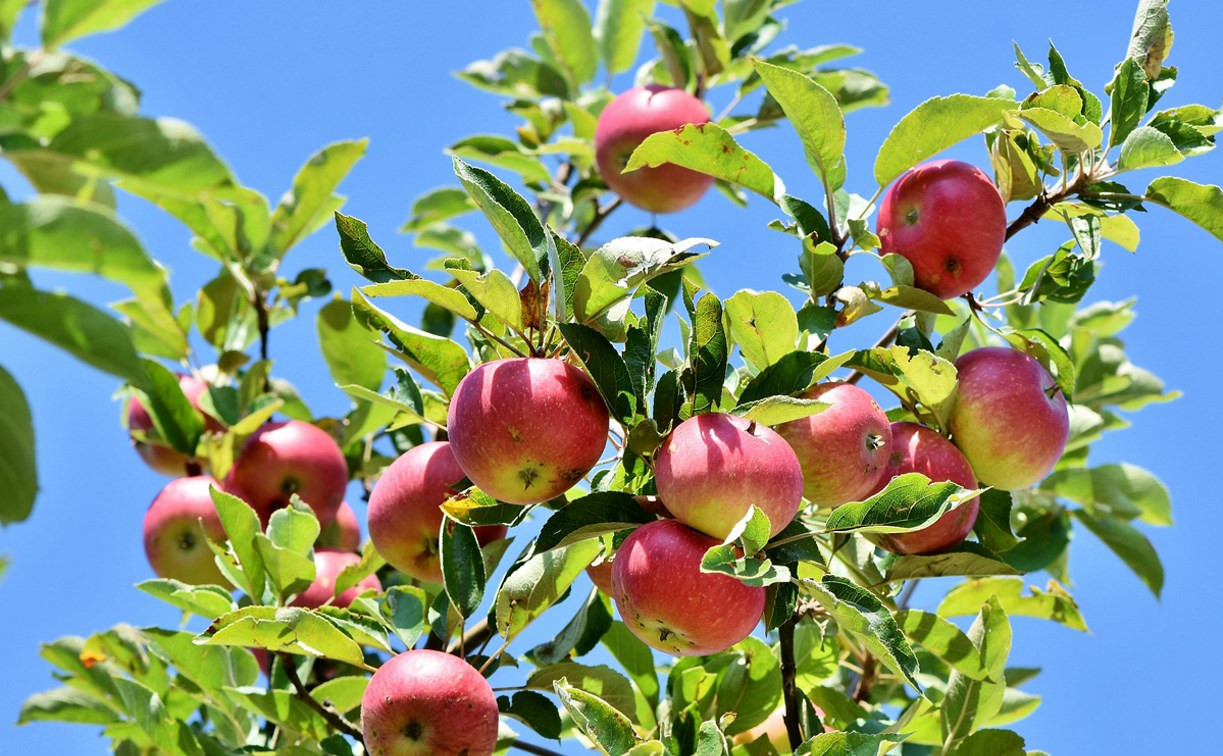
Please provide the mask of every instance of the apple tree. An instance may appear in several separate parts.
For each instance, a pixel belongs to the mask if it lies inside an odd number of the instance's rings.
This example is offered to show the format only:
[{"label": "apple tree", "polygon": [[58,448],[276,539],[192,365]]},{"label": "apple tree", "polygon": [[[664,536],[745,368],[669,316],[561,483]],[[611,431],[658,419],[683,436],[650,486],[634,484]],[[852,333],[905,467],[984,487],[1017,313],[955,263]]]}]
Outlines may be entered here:
[{"label": "apple tree", "polygon": [[[479,134],[451,144],[455,183],[420,195],[403,230],[437,255],[413,271],[389,256],[335,190],[366,148],[361,140],[328,145],[309,158],[277,204],[243,184],[189,124],[141,115],[136,87],[63,48],[79,36],[120,27],[151,2],[48,0],[41,6],[42,47],[3,49],[0,150],[36,191],[21,202],[0,194],[0,316],[120,380],[128,432],[143,462],[172,478],[144,515],[144,540],[153,575],[137,588],[183,613],[177,629],[125,626],[43,645],[60,687],[30,696],[19,719],[100,726],[117,753],[546,753],[590,749],[612,754],[1037,754],[1012,727],[1039,704],[1007,662],[1016,614],[1087,630],[1066,582],[1070,534],[1086,529],[1158,595],[1163,567],[1141,527],[1170,525],[1168,492],[1153,474],[1135,465],[1092,465],[1090,446],[1141,406],[1174,398],[1154,375],[1128,361],[1121,334],[1135,317],[1130,304],[1088,299],[1101,256],[1139,243],[1134,213],[1164,207],[1223,239],[1223,190],[1167,175],[1137,185],[1130,172],[1170,166],[1212,149],[1223,118],[1218,108],[1162,102],[1175,82],[1167,0],[1141,0],[1127,53],[1100,94],[1078,81],[1054,46],[1040,64],[1016,48],[1017,81],[982,94],[937,94],[900,119],[877,151],[873,187],[847,188],[845,113],[887,103],[888,88],[868,71],[840,65],[857,47],[782,45],[784,0],[532,0],[539,29],[528,44],[471,64],[459,78],[500,98],[520,122],[513,134]],[[791,246],[797,261],[783,291],[709,292],[698,269],[717,241],[674,237],[656,225],[600,242],[602,223],[624,203],[665,214],[700,201],[777,206],[762,242]],[[114,214],[117,190],[145,198],[185,224],[218,271],[188,302],[173,302],[165,269]],[[19,386],[0,368],[0,520],[28,517],[37,487],[31,413]],[[317,417],[274,362],[275,328],[294,317],[316,318],[319,350],[351,409],[341,417]],[[747,146],[759,127],[793,128],[823,196],[800,198]],[[109,310],[35,287],[29,268],[98,274],[132,291]],[[334,295],[337,270],[280,271],[294,244],[313,232],[332,233],[358,285]],[[1003,247],[1035,222],[1065,225],[1065,243],[1020,272]],[[928,611],[909,605],[917,581],[937,581],[946,595]],[[877,343],[849,344],[842,329],[870,317],[881,324]],[[982,145],[978,166],[937,156],[967,139]],[[367,543],[344,492],[360,487],[367,502]],[[877,263],[878,281],[846,278],[850,256]],[[27,3],[0,1],[0,30],[9,35]],[[503,249],[481,249],[467,225],[494,231]],[[600,75],[633,74],[635,86],[611,92]],[[528,647],[526,630],[551,626],[551,640]],[[396,314],[424,300],[418,325]],[[1045,587],[1025,587],[1025,574],[1046,572]]]}]

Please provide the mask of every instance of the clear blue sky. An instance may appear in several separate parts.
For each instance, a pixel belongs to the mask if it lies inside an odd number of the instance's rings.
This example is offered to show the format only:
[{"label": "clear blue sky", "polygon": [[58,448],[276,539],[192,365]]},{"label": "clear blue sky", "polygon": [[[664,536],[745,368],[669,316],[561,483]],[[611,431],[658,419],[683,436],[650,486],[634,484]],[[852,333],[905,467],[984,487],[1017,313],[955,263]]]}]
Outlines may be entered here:
[{"label": "clear blue sky", "polygon": [[[427,254],[395,234],[415,195],[452,180],[445,146],[470,133],[509,131],[513,123],[493,96],[479,93],[450,75],[471,61],[524,42],[535,25],[527,2],[457,0],[445,2],[309,3],[168,0],[121,32],[85,40],[76,47],[142,88],[146,114],[179,116],[200,128],[244,182],[276,199],[306,156],[330,140],[369,136],[371,149],[344,186],[348,212],[364,219],[396,263],[420,270]],[[1049,623],[1017,619],[1012,663],[1046,670],[1025,688],[1044,696],[1044,706],[1017,727],[1030,746],[1056,754],[1201,753],[1217,739],[1185,713],[1216,702],[1214,672],[1223,662],[1214,630],[1222,619],[1213,556],[1223,523],[1208,442],[1220,419],[1214,352],[1190,347],[1217,320],[1216,297],[1193,292],[1219,276],[1223,247],[1201,230],[1156,208],[1142,220],[1143,244],[1135,256],[1110,245],[1092,300],[1139,296],[1139,319],[1129,332],[1129,355],[1187,396],[1135,415],[1133,428],[1096,445],[1094,463],[1130,461],[1154,470],[1172,488],[1176,527],[1150,533],[1168,571],[1162,604],[1087,532],[1078,533],[1070,555],[1073,589],[1093,634],[1083,635]],[[102,629],[117,622],[174,625],[177,613],[130,587],[150,575],[139,540],[143,512],[164,481],[138,461],[120,427],[116,381],[9,327],[0,325],[0,359],[25,388],[35,413],[42,490],[32,520],[0,532],[0,552],[12,561],[1,583],[0,643],[7,663],[0,691],[0,720],[14,721],[25,696],[56,685],[36,651],[40,641]],[[1012,38],[1036,60],[1052,36],[1076,76],[1099,93],[1125,49],[1135,2],[1082,3],[1030,0],[1021,6],[961,0],[933,4],[868,1],[833,3],[808,0],[783,11],[791,24],[782,41],[805,47],[843,41],[867,48],[858,62],[892,86],[893,105],[849,115],[849,189],[870,195],[873,154],[892,124],[917,103],[936,94],[985,92],[999,83],[1027,86],[1012,66]],[[711,288],[724,297],[739,288],[776,289],[795,262],[792,242],[764,227],[778,212],[758,198],[741,213],[712,193],[693,210],[664,222],[680,236],[708,236],[723,242],[702,267]],[[1223,5],[1184,1],[1171,4],[1176,38],[1171,60],[1182,76],[1164,102],[1218,104],[1223,93],[1223,66],[1217,45]],[[348,401],[332,384],[314,344],[314,303],[299,322],[276,330],[271,345],[278,373],[292,377],[317,414],[342,413]],[[151,250],[172,269],[174,292],[180,301],[213,275],[213,263],[190,251],[186,229],[141,201],[122,196],[119,209]],[[0,753],[104,753],[94,727],[40,724],[17,728],[0,724]],[[820,197],[794,134],[785,127],[745,138],[746,145],[772,164],[797,196]],[[340,292],[358,281],[343,265],[333,233],[324,230],[292,252],[287,271],[327,265]],[[1067,237],[1063,227],[1025,231],[1008,249],[1019,267],[1050,251]],[[99,304],[121,298],[122,290],[88,279],[36,275],[45,287],[67,287]],[[1223,155],[1212,154],[1175,168],[1176,175],[1208,183],[1223,183]],[[644,223],[647,216],[632,209],[612,217],[601,237]],[[869,343],[874,334],[833,336],[836,350]],[[976,139],[953,154],[985,165],[985,153]],[[925,582],[916,603],[931,608],[944,587]],[[470,224],[490,250],[495,240],[487,226]],[[11,170],[0,174],[10,192],[20,194]],[[18,38],[29,42],[36,31],[27,18]]]}]

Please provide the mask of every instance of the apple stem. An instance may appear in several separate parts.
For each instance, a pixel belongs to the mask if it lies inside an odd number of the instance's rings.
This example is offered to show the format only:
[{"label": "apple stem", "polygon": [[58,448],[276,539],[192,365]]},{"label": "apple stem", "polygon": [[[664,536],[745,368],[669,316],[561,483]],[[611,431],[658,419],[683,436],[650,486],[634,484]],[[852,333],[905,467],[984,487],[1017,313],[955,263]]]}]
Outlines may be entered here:
[{"label": "apple stem", "polygon": [[282,667],[287,677],[294,688],[299,699],[316,712],[334,729],[353,738],[364,747],[363,732],[328,706],[321,703],[309,693],[297,672],[292,655],[285,653],[278,653],[282,663]]}]

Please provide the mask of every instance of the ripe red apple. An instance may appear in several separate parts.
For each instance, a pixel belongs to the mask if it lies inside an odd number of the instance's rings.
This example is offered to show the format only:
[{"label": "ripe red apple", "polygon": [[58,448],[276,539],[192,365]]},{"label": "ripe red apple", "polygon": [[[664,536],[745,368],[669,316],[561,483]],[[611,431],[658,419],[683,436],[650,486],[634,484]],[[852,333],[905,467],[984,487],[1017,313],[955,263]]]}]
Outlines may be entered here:
[{"label": "ripe red apple", "polygon": [[332,601],[337,576],[344,568],[359,563],[361,557],[353,552],[328,549],[316,549],[314,555],[316,570],[316,577],[313,583],[289,604],[294,607],[315,608],[328,605],[344,609],[361,593],[369,589],[382,591],[381,583],[375,575],[369,575],[342,593]]},{"label": "ripe red apple", "polygon": [[324,529],[334,521],[348,482],[348,469],[342,451],[330,435],[316,426],[302,421],[291,420],[266,424],[247,439],[229,475],[229,479],[251,497],[246,500],[256,510],[265,527],[273,511],[289,505],[291,495],[295,493],[312,508]]},{"label": "ripe red apple", "polygon": [[[153,469],[166,475],[181,476],[185,474],[188,457],[174,449],[155,439],[140,441],[133,438],[133,445],[143,460]],[[191,375],[179,374],[178,378],[180,386],[188,400],[204,420],[206,432],[222,433],[225,427],[218,421],[199,410],[199,397],[208,390],[208,384]],[[156,433],[153,420],[147,409],[139,399],[133,396],[128,403],[127,422],[129,430],[143,432],[146,437]]]},{"label": "ripe red apple", "polygon": [[709,111],[699,99],[681,89],[652,85],[631,89],[621,94],[605,107],[598,120],[595,135],[596,162],[607,185],[629,203],[646,210],[658,213],[674,212],[689,207],[700,199],[713,183],[711,176],[671,164],[622,173],[633,151],[651,134],[680,128],[689,124],[702,124],[710,121]]},{"label": "ripe red apple", "polygon": [[448,416],[449,447],[465,475],[484,492],[501,501],[518,504],[532,504],[546,501],[568,490],[594,467],[606,446],[609,423],[608,410],[591,380],[579,369],[558,359],[520,358],[483,363],[462,379],[451,400]]},{"label": "ripe red apple", "polygon": [[212,477],[196,476],[175,479],[169,482],[152,502],[144,517],[143,536],[146,555],[154,571],[159,576],[197,585],[210,584],[228,586],[214,560],[214,556],[205,539],[205,534],[217,542],[225,540],[226,536],[209,491],[211,487],[221,487]]},{"label": "ripe red apple", "polygon": [[784,529],[795,516],[803,494],[803,474],[798,458],[783,438],[769,428],[740,417],[717,413],[707,413],[690,418],[675,428],[659,450],[655,463],[656,484],[659,497],[674,517],[685,524],[720,540],[725,538],[753,504],[770,519],[772,536]]},{"label": "ripe red apple", "polygon": [[[977,488],[977,478],[969,462],[955,445],[934,430],[914,423],[898,422],[891,426],[893,442],[889,468],[877,490],[881,490],[897,475],[913,472],[921,473],[934,482],[950,481],[968,489]],[[951,549],[960,544],[972,530],[979,511],[979,499],[975,497],[950,509],[932,524],[920,530],[910,532],[877,536],[877,542],[886,549],[898,554],[933,554]]]},{"label": "ripe red apple", "polygon": [[[371,540],[381,556],[395,568],[417,579],[437,583],[442,582],[438,539],[443,516],[441,504],[456,491],[451,487],[465,477],[455,458],[451,444],[446,442],[430,442],[412,448],[396,459],[384,472],[371,494],[368,510],[368,525]],[[503,525],[474,528],[477,541],[482,545],[504,537],[508,529]]]},{"label": "ripe red apple", "polygon": [[361,722],[366,747],[372,756],[490,756],[496,747],[499,716],[496,700],[489,684],[481,674],[461,658],[441,651],[407,650],[385,662],[373,675],[362,697]]},{"label": "ripe red apple", "polygon": [[676,520],[659,520],[641,526],[632,532],[619,549],[612,564],[612,596],[627,627],[646,644],[661,651],[680,656],[706,655],[722,651],[747,637],[759,621],[764,608],[765,588],[751,587],[728,575],[700,572],[700,563],[706,551],[721,541],[691,529]]},{"label": "ripe red apple", "polygon": [[1036,359],[1019,351],[1002,347],[988,347],[973,350],[959,357],[956,363],[958,374],[958,392],[950,417],[950,426],[955,443],[965,454],[982,483],[1004,490],[1022,489],[1039,482],[1053,469],[1064,451],[1069,436],[1069,417],[1066,401],[1055,380]]},{"label": "ripe red apple", "polygon": [[341,503],[334,520],[330,525],[322,529],[316,542],[319,546],[347,551],[359,552],[361,548],[361,540],[360,527],[355,512],[346,501]]},{"label": "ripe red apple", "polygon": [[801,397],[830,403],[829,408],[817,414],[781,425],[776,430],[792,447],[802,466],[805,497],[817,506],[829,507],[860,500],[876,489],[887,465],[891,449],[890,423],[885,413],[866,391],[852,384],[829,383],[815,386],[803,393]]},{"label": "ripe red apple", "polygon": [[880,205],[877,231],[881,244],[881,254],[897,253],[907,258],[914,268],[916,286],[945,299],[956,297],[975,289],[993,271],[1005,240],[1007,224],[1004,204],[996,187],[987,175],[974,166],[956,160],[939,160],[926,163],[909,170],[889,188]]}]

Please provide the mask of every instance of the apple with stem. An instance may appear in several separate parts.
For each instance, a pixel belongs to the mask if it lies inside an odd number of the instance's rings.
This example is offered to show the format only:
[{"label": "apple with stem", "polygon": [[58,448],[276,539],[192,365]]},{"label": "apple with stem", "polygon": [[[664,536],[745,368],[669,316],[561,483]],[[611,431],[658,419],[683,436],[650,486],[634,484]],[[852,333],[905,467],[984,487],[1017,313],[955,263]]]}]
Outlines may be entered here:
[{"label": "apple with stem", "polygon": [[146,512],[143,525],[143,538],[146,555],[157,576],[197,585],[212,584],[224,586],[228,585],[216,563],[206,537],[220,543],[227,537],[210,494],[211,487],[222,488],[215,480],[207,476],[182,477],[170,481],[155,498]]},{"label": "apple with stem", "polygon": [[1003,200],[992,180],[974,165],[955,160],[938,160],[925,163],[909,170],[888,189],[880,205],[877,226],[881,254],[900,254],[912,264],[916,286],[945,300],[966,294],[984,281],[994,269],[1006,238],[1007,222]]},{"label": "apple with stem", "polygon": [[703,102],[682,89],[651,85],[631,89],[621,94],[604,108],[597,122],[595,134],[596,159],[601,175],[609,187],[630,204],[655,213],[669,213],[684,209],[696,203],[714,183],[712,176],[671,164],[642,168],[629,173],[621,173],[635,149],[651,134],[680,128],[690,124],[702,124],[710,121],[710,114]]},{"label": "apple with stem", "polygon": [[831,507],[861,499],[877,488],[887,466],[891,448],[890,420],[869,393],[855,385],[844,383],[828,383],[812,387],[802,394],[802,398],[822,401],[832,405],[827,409],[808,417],[782,424],[775,429],[789,444],[797,456],[802,467],[805,497],[819,507]]},{"label": "apple with stem", "polygon": [[[127,406],[127,427],[144,435],[143,441],[132,438],[133,445],[141,457],[152,469],[169,476],[181,476],[186,474],[189,457],[151,436],[156,434],[153,418],[141,400],[132,395]],[[208,389],[208,384],[192,375],[178,374],[178,380],[182,391],[204,421],[206,432],[219,433],[224,432],[224,426],[216,419],[199,410],[199,399]]]},{"label": "apple with stem", "polygon": [[335,597],[335,582],[340,572],[345,568],[359,563],[361,558],[353,552],[329,549],[316,549],[314,555],[316,570],[316,577],[312,584],[291,602],[289,606],[308,608],[316,608],[326,605],[342,608],[348,607],[358,595],[366,590],[382,591],[381,583],[375,575],[367,576]]},{"label": "apple with stem", "polygon": [[764,610],[765,591],[764,587],[752,587],[729,575],[701,572],[700,567],[704,553],[721,541],[689,528],[677,520],[660,520],[637,527],[618,549],[612,564],[612,596],[623,621],[636,636],[653,648],[678,656],[706,655],[722,651],[747,637],[759,621]]},{"label": "apple with stem", "polygon": [[[435,583],[442,583],[439,544],[439,533],[444,516],[441,505],[456,492],[452,487],[465,477],[448,442],[429,442],[409,449],[388,466],[375,486],[369,500],[368,525],[371,540],[381,556],[395,568],[417,579]],[[503,524],[473,528],[480,546],[506,536],[507,528]]]},{"label": "apple with stem", "polygon": [[489,684],[479,672],[460,657],[437,651],[421,649],[406,651],[385,662],[373,675],[363,695],[361,707],[361,723],[365,744],[371,756],[490,756],[496,748],[499,717],[497,702]]},{"label": "apple with stem", "polygon": [[289,505],[292,495],[296,494],[311,507],[324,529],[334,521],[348,482],[348,467],[341,449],[329,434],[316,426],[301,420],[267,423],[247,439],[229,474],[228,480],[249,495],[247,501],[256,511],[265,527],[272,513]]},{"label": "apple with stem", "polygon": [[784,529],[795,516],[803,495],[803,473],[799,460],[787,442],[772,429],[742,417],[718,413],[707,413],[690,418],[675,428],[658,451],[655,462],[656,483],[659,499],[677,520],[708,535],[724,539],[754,504],[769,518],[772,536]]},{"label": "apple with stem", "polygon": [[1069,436],[1069,415],[1066,400],[1057,382],[1036,359],[1025,353],[1005,347],[986,347],[969,351],[957,359],[958,391],[950,416],[952,438],[971,464],[981,483],[1005,490],[1016,490],[1034,485],[1050,473],[1062,456]]},{"label": "apple with stem", "polygon": [[463,473],[482,491],[501,501],[517,504],[536,504],[559,496],[583,478],[598,462],[608,441],[609,413],[593,382],[581,370],[559,359],[518,358],[491,361],[474,368],[456,387],[449,407],[447,428],[451,450]]}]

